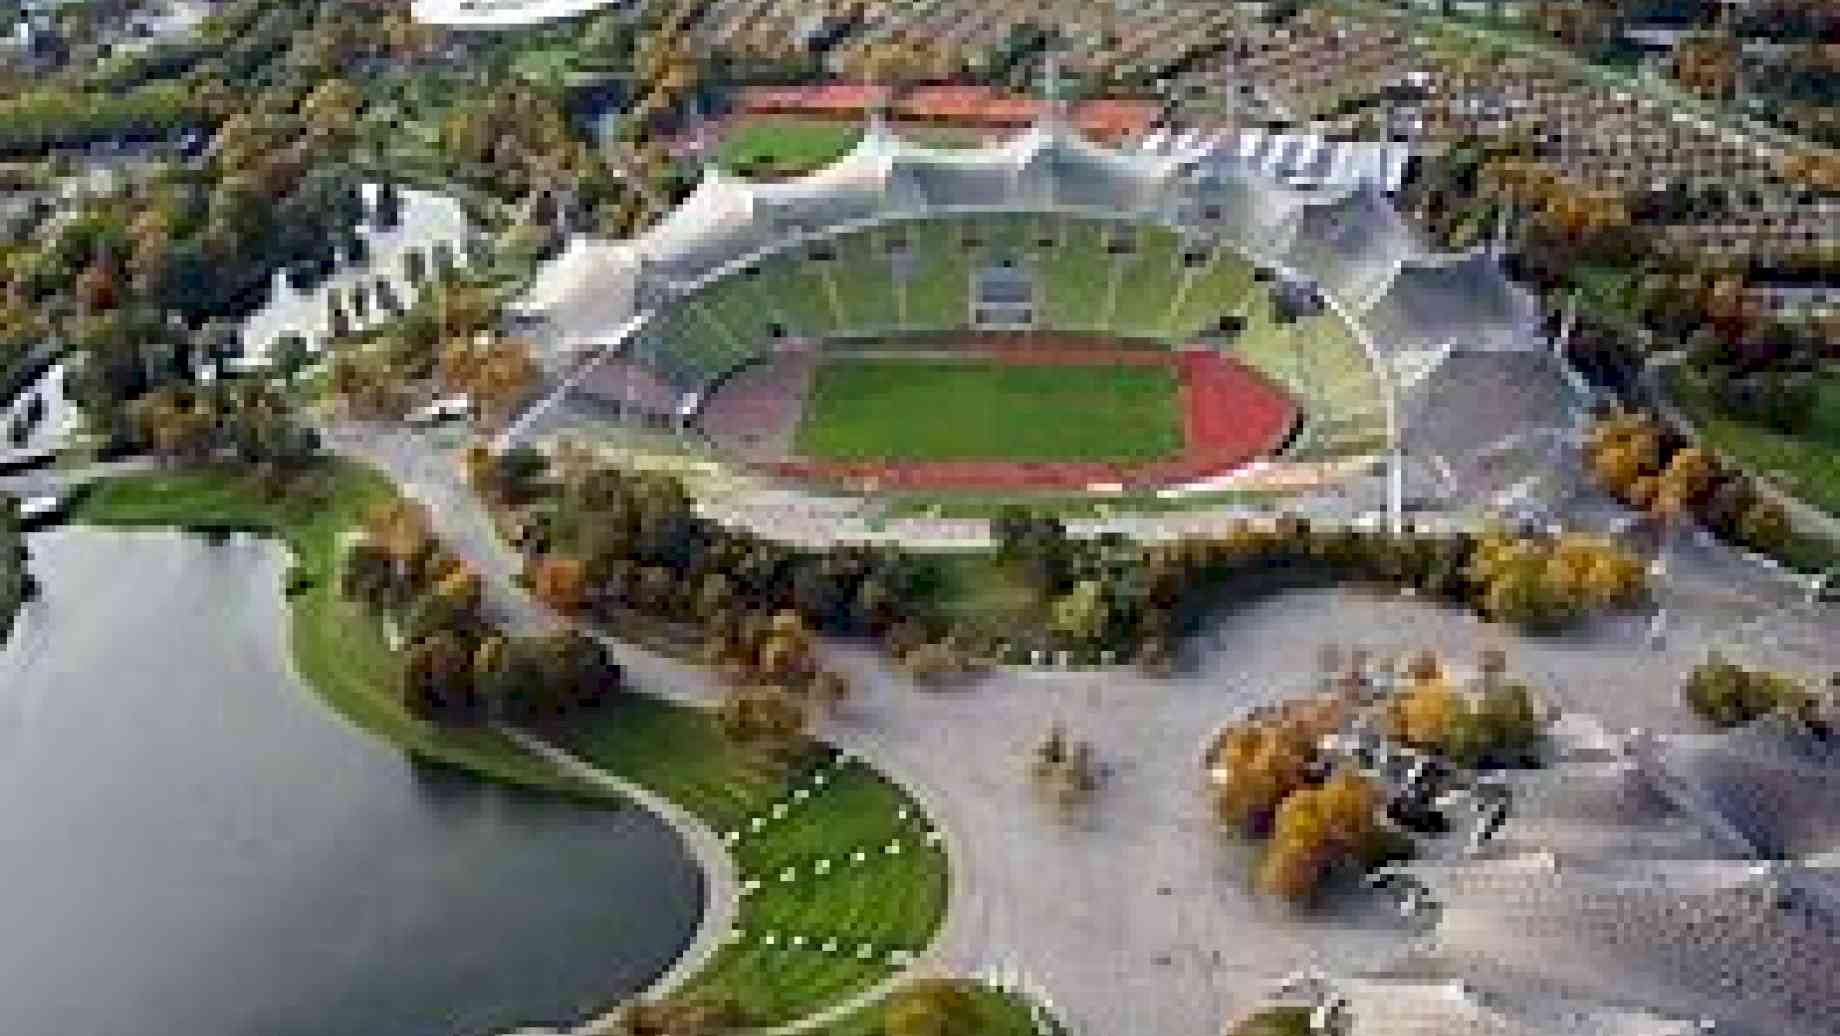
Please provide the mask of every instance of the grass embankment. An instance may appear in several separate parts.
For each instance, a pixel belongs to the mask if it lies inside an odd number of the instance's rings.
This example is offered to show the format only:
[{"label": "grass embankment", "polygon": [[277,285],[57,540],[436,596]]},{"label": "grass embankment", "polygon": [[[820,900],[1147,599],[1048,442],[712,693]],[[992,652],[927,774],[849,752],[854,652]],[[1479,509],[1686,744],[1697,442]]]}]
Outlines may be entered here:
[{"label": "grass embankment", "polygon": [[1798,433],[1785,433],[1722,414],[1694,378],[1682,372],[1671,378],[1675,397],[1695,423],[1706,442],[1754,475],[1767,477],[1793,495],[1830,514],[1840,515],[1840,372],[1830,373],[1820,378],[1819,393],[1808,428]]},{"label": "grass embankment", "polygon": [[102,482],[75,506],[72,522],[109,527],[164,527],[203,531],[249,531],[277,537],[288,544],[295,564],[289,574],[290,649],[297,672],[332,708],[358,726],[425,759],[460,767],[511,784],[605,799],[605,792],[563,775],[492,730],[439,728],[413,718],[398,698],[398,660],[386,642],[381,622],[364,608],[339,597],[336,548],[341,534],[359,525],[367,513],[396,494],[382,474],[359,465],[333,461],[307,477],[293,490],[272,499],[249,475],[232,468],[204,468],[131,475]]},{"label": "grass embankment", "polygon": [[[867,988],[898,970],[889,953],[924,950],[943,916],[947,891],[946,857],[926,844],[922,813],[898,788],[861,764],[833,765],[828,753],[815,747],[787,763],[729,741],[712,715],[633,695],[571,725],[560,737],[577,753],[603,769],[655,789],[691,811],[719,832],[741,832],[732,848],[741,880],[758,880],[759,889],[743,898],[737,925],[743,936],[722,948],[680,993],[733,999],[752,1024],[765,1025],[801,1017]],[[830,860],[829,874],[816,874],[819,860]],[[892,841],[902,845],[898,856],[884,851]],[[791,883],[779,880],[788,867],[797,876]],[[857,955],[864,943],[873,948],[867,960]],[[785,805],[784,817],[774,818],[775,805]],[[820,786],[811,777],[820,771],[827,777]],[[856,850],[866,853],[863,862],[852,862]]]},{"label": "grass embankment", "polygon": [[855,124],[788,116],[765,116],[739,119],[727,128],[717,150],[717,161],[721,167],[745,176],[784,177],[797,175],[822,167],[849,152],[862,135],[862,128]]},{"label": "grass embankment", "polygon": [[1104,366],[1014,365],[984,361],[841,360],[820,366],[797,436],[796,450],[807,457],[829,460],[883,460],[1146,461],[1175,454],[1183,445],[1174,372],[1166,366]]},{"label": "grass embankment", "polygon": [[[967,986],[968,1011],[963,1020],[964,1028],[955,1030],[983,1036],[1036,1036],[1037,1031],[1026,1003],[1011,995],[979,985]],[[811,1032],[811,1036],[885,1036],[888,1012],[885,1001]]]}]

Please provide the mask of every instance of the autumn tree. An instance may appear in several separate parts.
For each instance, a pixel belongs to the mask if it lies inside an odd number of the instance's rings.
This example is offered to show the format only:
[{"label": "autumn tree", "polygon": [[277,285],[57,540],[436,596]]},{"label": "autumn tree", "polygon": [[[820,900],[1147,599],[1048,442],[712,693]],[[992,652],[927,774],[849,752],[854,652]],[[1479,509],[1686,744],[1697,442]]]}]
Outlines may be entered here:
[{"label": "autumn tree", "polygon": [[530,581],[533,593],[549,607],[566,615],[574,613],[585,607],[587,600],[587,584],[584,564],[580,559],[552,555],[535,559],[530,564]]},{"label": "autumn tree", "polygon": [[1296,903],[1310,897],[1337,863],[1358,858],[1375,831],[1379,793],[1370,781],[1353,773],[1340,772],[1320,787],[1300,789],[1287,796],[1278,808],[1258,876],[1259,885],[1268,892]]},{"label": "autumn tree", "polygon": [[921,979],[910,983],[891,994],[884,1008],[883,1030],[886,1036],[981,1036],[971,995],[963,982],[947,979]]},{"label": "autumn tree", "polygon": [[1344,713],[1340,705],[1330,699],[1292,704],[1276,715],[1256,717],[1230,727],[1217,739],[1209,754],[1209,765],[1213,773],[1216,811],[1226,824],[1246,834],[1257,835],[1268,831],[1279,804],[1308,781],[1320,736],[1335,729]]},{"label": "autumn tree", "polygon": [[472,654],[464,640],[456,633],[446,630],[438,630],[410,644],[402,668],[402,695],[404,706],[412,715],[425,720],[456,721],[471,717],[477,703],[473,679]]}]

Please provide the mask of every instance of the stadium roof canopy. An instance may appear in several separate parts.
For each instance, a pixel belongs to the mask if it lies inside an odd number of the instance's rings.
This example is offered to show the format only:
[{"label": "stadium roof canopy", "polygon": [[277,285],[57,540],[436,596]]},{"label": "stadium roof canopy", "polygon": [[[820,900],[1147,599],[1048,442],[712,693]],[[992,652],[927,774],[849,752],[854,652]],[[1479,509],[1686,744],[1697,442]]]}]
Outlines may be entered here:
[{"label": "stadium roof canopy", "polygon": [[1192,153],[1115,149],[1093,142],[1053,113],[1012,138],[973,148],[934,148],[903,139],[875,118],[856,147],[831,164],[799,179],[754,183],[712,169],[674,211],[642,235],[615,244],[579,239],[540,272],[525,308],[548,317],[553,327],[552,366],[615,343],[646,310],[777,252],[877,223],[977,212],[1051,212],[1163,224],[1191,238],[1230,245],[1255,261],[1314,280],[1351,320],[1373,312],[1374,350],[1381,354],[1445,345],[1467,348],[1523,348],[1534,342],[1535,307],[1482,253],[1448,259],[1425,254],[1379,190],[1367,182],[1332,190],[1287,186],[1246,166],[1206,160]]}]

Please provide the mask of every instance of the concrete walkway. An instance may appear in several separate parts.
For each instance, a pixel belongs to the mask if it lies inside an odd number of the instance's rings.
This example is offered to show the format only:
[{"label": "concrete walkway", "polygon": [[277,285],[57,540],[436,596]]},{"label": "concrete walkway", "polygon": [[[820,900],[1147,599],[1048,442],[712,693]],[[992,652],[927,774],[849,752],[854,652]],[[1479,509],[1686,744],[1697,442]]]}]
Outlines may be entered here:
[{"label": "concrete walkway", "polygon": [[[500,724],[499,731],[535,756],[543,758],[564,773],[612,791],[662,819],[671,827],[698,863],[703,876],[703,913],[692,941],[664,974],[636,996],[646,999],[670,995],[709,961],[734,926],[739,908],[739,882],[733,858],[714,830],[679,805],[643,786],[608,773],[525,730]],[[572,1030],[571,1036],[592,1036],[609,1030],[618,1013],[611,1012]]]}]

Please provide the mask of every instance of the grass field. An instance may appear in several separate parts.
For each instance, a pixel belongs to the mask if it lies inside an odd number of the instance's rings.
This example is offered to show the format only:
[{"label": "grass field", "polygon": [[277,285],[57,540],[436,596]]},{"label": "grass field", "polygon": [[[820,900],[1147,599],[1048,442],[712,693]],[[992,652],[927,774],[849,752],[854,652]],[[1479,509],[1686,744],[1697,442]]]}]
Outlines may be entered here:
[{"label": "grass field", "polygon": [[[720,832],[739,831],[744,835],[733,850],[740,878],[760,880],[760,890],[743,898],[737,925],[744,937],[724,947],[681,993],[734,1000],[754,1025],[770,1024],[801,1017],[878,982],[896,970],[886,955],[891,949],[923,950],[944,914],[947,880],[946,857],[925,845],[919,810],[898,788],[858,763],[831,768],[825,785],[815,788],[805,776],[829,760],[818,748],[789,761],[771,759],[724,738],[712,714],[632,695],[578,722],[562,738],[574,750],[603,769],[651,787],[684,806]],[[771,816],[775,803],[789,804],[786,815],[752,833],[750,819]],[[817,860],[830,860],[834,869],[825,877],[814,874]],[[855,951],[865,943],[876,949],[870,960],[858,957]],[[892,857],[882,849],[897,840],[905,851]],[[788,867],[800,876],[794,883],[778,880]],[[864,863],[850,862],[858,848],[866,852]],[[824,951],[824,939],[836,939],[837,950]],[[788,945],[795,934],[808,940],[804,946]],[[803,802],[795,798],[797,786],[809,791]]]},{"label": "grass field", "polygon": [[1176,454],[1183,446],[1174,372],[1165,366],[1022,366],[982,361],[842,360],[820,366],[797,435],[797,452],[813,459],[931,461],[974,460],[1143,462]]},{"label": "grass field", "polygon": [[861,136],[861,128],[852,124],[788,117],[771,116],[739,120],[727,129],[717,149],[717,161],[723,168],[747,175],[786,176],[799,174],[825,165],[848,152]]},{"label": "grass field", "polygon": [[1832,515],[1840,515],[1840,373],[1830,373],[1821,379],[1820,392],[1809,427],[1798,434],[1789,434],[1722,415],[1690,377],[1673,377],[1674,393],[1710,444],[1754,474],[1770,478],[1788,492]]}]

